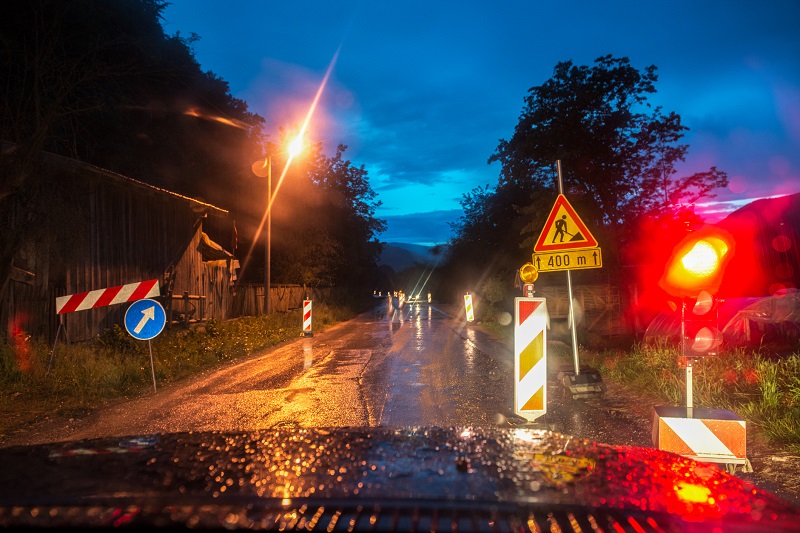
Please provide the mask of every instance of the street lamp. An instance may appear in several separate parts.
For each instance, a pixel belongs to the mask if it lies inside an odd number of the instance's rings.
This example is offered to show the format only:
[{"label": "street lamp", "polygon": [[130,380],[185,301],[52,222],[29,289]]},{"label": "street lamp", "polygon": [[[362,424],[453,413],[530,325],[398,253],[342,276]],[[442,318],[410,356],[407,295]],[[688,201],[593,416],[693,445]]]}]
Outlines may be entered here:
[{"label": "street lamp", "polygon": [[[264,297],[264,314],[271,314],[271,303],[270,299],[271,285],[271,212],[273,200],[272,179],[272,155],[270,152],[263,161],[256,161],[252,166],[253,173],[260,177],[267,177],[267,206],[266,221],[265,244],[265,264]],[[280,185],[293,158],[299,154],[303,148],[303,143],[302,138],[299,134],[288,146],[288,157],[278,185]]]},{"label": "street lamp", "polygon": [[253,173],[258,176],[267,178],[267,204],[265,242],[265,267],[264,290],[264,302],[263,309],[265,314],[270,314],[270,300],[269,296],[271,285],[271,274],[270,270],[271,262],[271,214],[272,192],[272,155],[268,154],[266,158],[262,161],[256,161],[252,166]]}]

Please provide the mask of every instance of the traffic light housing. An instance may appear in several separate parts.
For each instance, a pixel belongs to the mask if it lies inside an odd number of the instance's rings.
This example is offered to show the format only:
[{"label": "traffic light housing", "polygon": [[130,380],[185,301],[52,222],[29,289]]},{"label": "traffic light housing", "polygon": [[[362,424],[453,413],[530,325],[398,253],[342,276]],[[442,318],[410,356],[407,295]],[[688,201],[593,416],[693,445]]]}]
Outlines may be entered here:
[{"label": "traffic light housing", "polygon": [[682,308],[682,356],[697,357],[717,355],[723,340],[722,332],[719,327],[718,312],[722,300],[706,291],[701,291],[695,299],[684,298]]},{"label": "traffic light housing", "polygon": [[682,355],[689,357],[716,355],[722,343],[722,334],[718,323],[720,300],[718,293],[726,267],[734,253],[735,242],[728,232],[713,226],[706,226],[689,234],[675,247],[658,285],[670,295],[681,299],[681,323]]}]

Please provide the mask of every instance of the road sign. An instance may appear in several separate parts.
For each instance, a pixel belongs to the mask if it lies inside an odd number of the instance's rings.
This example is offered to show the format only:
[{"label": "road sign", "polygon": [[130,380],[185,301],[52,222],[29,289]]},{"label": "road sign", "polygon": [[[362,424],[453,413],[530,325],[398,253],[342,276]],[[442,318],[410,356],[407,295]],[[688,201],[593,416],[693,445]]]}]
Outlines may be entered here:
[{"label": "road sign", "polygon": [[532,255],[533,264],[537,270],[545,272],[550,271],[573,270],[598,268],[602,268],[602,257],[600,247],[580,250],[568,250],[556,252],[544,253],[537,253]]},{"label": "road sign", "polygon": [[166,320],[166,315],[164,310],[160,303],[154,300],[148,299],[144,299],[135,302],[126,310],[124,321],[126,329],[130,335],[139,340],[149,340],[159,335],[165,326]]},{"label": "road sign", "polygon": [[534,248],[534,252],[549,252],[597,247],[598,243],[566,198],[563,194],[559,194]]}]

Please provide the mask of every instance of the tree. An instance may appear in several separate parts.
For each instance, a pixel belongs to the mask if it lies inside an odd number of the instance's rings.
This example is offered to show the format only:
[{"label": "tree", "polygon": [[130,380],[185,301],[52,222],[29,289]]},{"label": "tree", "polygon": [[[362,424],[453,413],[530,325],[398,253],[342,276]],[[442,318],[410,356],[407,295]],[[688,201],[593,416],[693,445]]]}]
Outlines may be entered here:
[{"label": "tree", "polygon": [[166,0],[71,0],[10,0],[4,3],[0,27],[0,140],[7,142],[0,158],[0,213],[15,214],[0,236],[0,296],[6,284],[13,260],[23,242],[32,238],[31,230],[44,225],[43,212],[52,217],[52,210],[43,208],[53,199],[53,189],[43,182],[40,162],[42,150],[86,162],[186,195],[201,198],[236,212],[239,198],[254,184],[248,170],[261,143],[263,118],[249,112],[245,103],[230,96],[228,84],[210,72],[202,72],[190,47],[197,37],[167,36],[160,23]]},{"label": "tree", "polygon": [[376,263],[382,248],[375,235],[385,230],[385,222],[374,217],[374,213],[380,202],[375,200],[376,194],[369,184],[367,172],[363,167],[354,167],[343,155],[347,146],[339,145],[334,156],[328,157],[323,153],[321,144],[317,144],[296,161],[295,171],[284,182],[274,205],[273,231],[276,257],[276,278],[288,283],[323,284],[356,287],[365,285],[377,271]]},{"label": "tree", "polygon": [[642,73],[631,66],[628,59],[605,56],[597,59],[593,67],[575,65],[570,61],[557,64],[552,78],[540,86],[530,89],[513,136],[509,141],[501,140],[490,160],[503,164],[498,187],[554,189],[553,164],[561,159],[565,184],[581,191],[598,205],[595,223],[618,225],[631,221],[649,211],[710,197],[713,189],[728,184],[725,174],[715,170],[676,179],[675,165],[684,158],[689,146],[677,144],[687,129],[675,112],[664,114],[660,107],[652,108],[646,97],[656,92],[656,66],[649,66]]},{"label": "tree", "polygon": [[[689,146],[678,143],[688,128],[682,125],[679,115],[651,106],[647,98],[656,92],[656,66],[650,66],[640,71],[631,66],[628,59],[609,56],[598,57],[593,66],[578,66],[569,61],[557,63],[551,79],[530,89],[512,137],[499,143],[488,163],[499,162],[502,166],[497,185],[491,190],[485,189],[464,198],[465,217],[477,214],[482,218],[457,225],[454,243],[478,239],[488,221],[491,225],[503,224],[506,234],[512,234],[523,220],[521,231],[512,236],[529,254],[558,193],[555,162],[561,160],[564,186],[571,202],[604,246],[604,258],[615,259],[620,241],[631,237],[629,231],[641,217],[653,215],[713,196],[712,190],[727,185],[727,175],[715,168],[689,176],[678,177],[675,167],[686,155]],[[506,241],[490,252],[515,256],[516,252]]]}]

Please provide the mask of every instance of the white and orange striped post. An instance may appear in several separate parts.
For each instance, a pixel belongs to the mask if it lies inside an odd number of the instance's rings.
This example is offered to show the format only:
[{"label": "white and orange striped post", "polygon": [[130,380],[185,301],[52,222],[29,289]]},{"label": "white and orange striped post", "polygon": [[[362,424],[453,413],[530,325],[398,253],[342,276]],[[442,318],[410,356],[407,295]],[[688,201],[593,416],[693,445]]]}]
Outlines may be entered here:
[{"label": "white and orange striped post", "polygon": [[312,327],[312,300],[303,300],[303,317],[302,336],[313,336]]},{"label": "white and orange striped post", "polygon": [[515,301],[514,354],[515,373],[514,413],[532,422],[547,412],[546,376],[547,366],[546,347],[547,311],[545,298],[517,297]]}]

